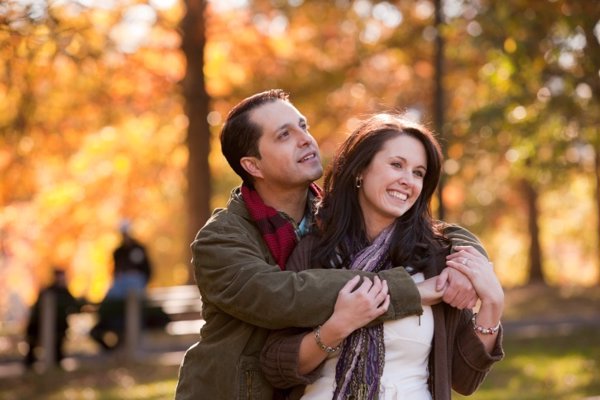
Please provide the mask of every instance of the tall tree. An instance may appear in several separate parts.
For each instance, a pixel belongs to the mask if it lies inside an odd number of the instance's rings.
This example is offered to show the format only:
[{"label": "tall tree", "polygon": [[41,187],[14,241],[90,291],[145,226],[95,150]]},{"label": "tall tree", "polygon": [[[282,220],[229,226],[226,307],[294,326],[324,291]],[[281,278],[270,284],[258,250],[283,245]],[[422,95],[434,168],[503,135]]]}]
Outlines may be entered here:
[{"label": "tall tree", "polygon": [[[184,254],[177,244],[183,242],[180,226],[168,221],[183,219],[181,192],[185,147],[181,142],[183,112],[177,97],[176,82],[184,76],[176,25],[180,21],[179,6],[162,2],[112,3],[108,6],[72,1],[56,2],[12,2],[0,8],[0,107],[0,229],[2,240],[0,251],[0,269],[9,290],[0,289],[0,315],[6,299],[13,295],[28,300],[55,264],[69,270],[73,291],[94,301],[101,299],[110,282],[110,253],[118,237],[117,227],[121,218],[132,219],[137,236],[146,242],[157,265],[155,284],[181,283],[187,276],[188,249]],[[23,253],[22,248],[35,249]],[[171,268],[159,268],[168,263]]]},{"label": "tall tree", "polygon": [[[540,200],[547,191],[566,187],[573,176],[585,176],[590,170],[590,163],[585,150],[595,145],[595,129],[591,129],[598,104],[597,96],[593,90],[598,81],[598,66],[589,60],[597,59],[598,33],[599,3],[561,0],[534,3],[523,0],[512,0],[505,2],[470,2],[478,14],[469,24],[477,23],[479,35],[473,40],[478,52],[486,57],[479,70],[477,90],[472,93],[471,113],[466,128],[477,134],[469,142],[486,151],[486,158],[492,158],[492,165],[506,170],[505,183],[511,183],[512,192],[521,194],[527,215],[522,226],[527,227],[530,240],[528,247],[528,282],[548,281],[539,220],[543,218]],[[501,174],[495,172],[486,181],[491,188]],[[480,176],[494,172],[489,168],[474,172]],[[548,252],[555,264],[560,255]],[[482,157],[476,153],[465,153],[469,156]],[[553,241],[563,242],[565,237]],[[494,192],[488,197],[495,198]]]},{"label": "tall tree", "polygon": [[570,0],[563,3],[568,15],[564,22],[569,26],[570,37],[585,43],[581,49],[581,45],[568,48],[575,55],[577,69],[575,74],[566,72],[562,74],[565,79],[574,81],[576,96],[569,96],[568,100],[577,104],[578,118],[581,123],[582,137],[583,141],[589,148],[593,149],[594,159],[592,171],[595,185],[596,239],[597,284],[600,285],[600,111],[600,71],[600,2],[582,2]]},{"label": "tall tree", "polygon": [[[434,62],[435,68],[434,89],[434,109],[433,113],[434,117],[436,132],[442,140],[440,140],[444,154],[445,152],[445,145],[443,141],[444,133],[444,47],[445,43],[443,33],[444,23],[443,0],[434,0],[435,14],[434,22],[435,30],[435,41]],[[438,187],[437,193],[438,197],[438,216],[440,220],[445,220],[445,211],[443,199],[443,190],[445,182],[445,177],[442,173]]]},{"label": "tall tree", "polygon": [[207,119],[209,111],[209,96],[206,90],[204,72],[204,56],[206,41],[205,16],[206,0],[186,0],[186,13],[181,23],[183,37],[182,48],[187,63],[185,77],[183,81],[183,90],[185,101],[185,111],[188,119],[187,140],[188,152],[188,208],[189,212],[188,227],[188,239],[191,241],[198,230],[206,221],[210,215],[211,184],[209,163],[208,159],[210,152],[210,131]]}]

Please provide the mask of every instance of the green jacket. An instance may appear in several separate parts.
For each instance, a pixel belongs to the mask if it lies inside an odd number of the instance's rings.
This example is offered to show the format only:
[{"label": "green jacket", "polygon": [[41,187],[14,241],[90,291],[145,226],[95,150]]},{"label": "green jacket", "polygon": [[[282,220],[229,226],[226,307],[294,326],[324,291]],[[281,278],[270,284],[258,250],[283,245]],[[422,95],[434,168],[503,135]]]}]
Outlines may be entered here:
[{"label": "green jacket", "polygon": [[[191,245],[196,280],[203,303],[203,316],[205,323],[201,330],[199,342],[189,348],[181,364],[175,399],[271,400],[273,389],[264,378],[259,362],[260,353],[270,330],[288,327],[313,327],[322,323],[331,315],[339,291],[347,281],[357,274],[371,276],[375,274],[344,270],[314,269],[300,272],[280,271],[244,205],[239,188],[234,190],[225,209],[216,210]],[[392,300],[388,311],[380,320],[389,320],[422,313],[419,293],[409,274],[402,267],[380,272],[379,277],[387,280]]]}]

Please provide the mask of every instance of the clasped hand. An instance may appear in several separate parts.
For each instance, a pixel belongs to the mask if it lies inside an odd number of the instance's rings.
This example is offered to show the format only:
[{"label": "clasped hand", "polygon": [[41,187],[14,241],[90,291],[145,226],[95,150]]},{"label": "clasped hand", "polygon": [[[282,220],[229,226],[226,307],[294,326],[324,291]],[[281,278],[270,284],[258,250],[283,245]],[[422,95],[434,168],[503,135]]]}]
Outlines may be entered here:
[{"label": "clasped hand", "polygon": [[355,330],[366,325],[374,319],[384,314],[388,309],[390,302],[389,289],[386,281],[382,280],[376,276],[372,280],[364,276],[361,283],[361,277],[357,275],[346,283],[340,291],[338,295],[333,314],[329,322],[335,324],[339,330],[343,330],[346,332],[339,332],[346,336]]},{"label": "clasped hand", "polygon": [[455,252],[446,257],[446,267],[438,276],[426,280],[418,285],[423,305],[432,305],[442,301],[458,309],[474,308],[479,300],[488,295],[498,292],[497,288],[501,288],[491,264],[485,256],[471,246],[455,246]]}]

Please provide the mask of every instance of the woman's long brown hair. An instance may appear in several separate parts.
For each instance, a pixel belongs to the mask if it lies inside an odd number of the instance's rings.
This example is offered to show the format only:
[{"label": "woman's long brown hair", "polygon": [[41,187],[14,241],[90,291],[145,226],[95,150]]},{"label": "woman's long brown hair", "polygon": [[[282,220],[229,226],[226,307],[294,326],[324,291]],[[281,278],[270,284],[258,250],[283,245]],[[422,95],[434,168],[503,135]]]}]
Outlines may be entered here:
[{"label": "woman's long brown hair", "polygon": [[319,243],[313,251],[314,266],[324,268],[345,268],[353,255],[368,244],[363,215],[359,204],[356,179],[366,168],[388,140],[401,135],[407,135],[416,139],[424,146],[427,158],[427,169],[421,194],[411,209],[396,220],[392,240],[390,259],[392,266],[412,266],[420,270],[428,257],[436,253],[440,248],[442,238],[435,226],[431,214],[431,200],[439,181],[443,158],[440,146],[433,134],[425,127],[404,118],[400,114],[383,113],[374,115],[361,123],[339,148],[325,175],[324,186],[325,193],[317,214]]}]

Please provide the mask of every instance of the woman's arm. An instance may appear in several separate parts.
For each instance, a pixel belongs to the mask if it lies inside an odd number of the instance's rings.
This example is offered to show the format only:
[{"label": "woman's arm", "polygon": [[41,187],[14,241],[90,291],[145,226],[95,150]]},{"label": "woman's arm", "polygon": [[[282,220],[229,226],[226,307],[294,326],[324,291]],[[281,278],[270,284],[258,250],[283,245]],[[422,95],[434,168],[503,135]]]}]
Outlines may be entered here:
[{"label": "woman's arm", "polygon": [[458,310],[454,309],[458,318],[457,329],[454,336],[451,365],[452,389],[461,394],[467,396],[475,392],[484,380],[495,362],[500,361],[504,356],[502,345],[502,336],[503,332],[501,326],[496,335],[495,343],[491,351],[486,350],[483,343],[479,338],[473,328],[472,319],[473,313],[469,310]]},{"label": "woman's arm", "polygon": [[310,383],[316,376],[312,373],[325,359],[329,353],[337,351],[342,341],[355,330],[363,326],[375,318],[385,313],[390,303],[387,284],[376,277],[372,280],[356,276],[346,283],[338,294],[333,314],[321,325],[313,331],[290,329],[271,332],[263,349],[261,356],[262,369],[268,381],[274,386],[280,388],[286,388],[301,384]]},{"label": "woman's arm", "polygon": [[447,265],[463,273],[470,279],[481,302],[479,310],[477,314],[473,319],[474,328],[477,334],[484,345],[486,351],[490,352],[494,347],[498,333],[500,322],[504,307],[504,293],[499,281],[494,273],[492,264],[487,259],[487,258],[470,246],[461,246],[454,248],[458,251],[447,256]]},{"label": "woman's arm", "polygon": [[502,339],[502,332],[500,321],[504,306],[504,294],[501,286],[493,270],[492,264],[482,255],[472,247],[466,246],[454,248],[457,252],[447,256],[447,266],[463,273],[470,279],[480,299],[481,303],[477,314],[473,314],[470,310],[466,310],[461,313],[459,327],[456,333],[455,347],[453,351],[452,370],[452,387],[458,392],[465,395],[472,394],[484,380],[492,365],[503,358]]},{"label": "woman's arm", "polygon": [[310,333],[305,335],[300,345],[298,364],[298,370],[300,374],[306,374],[311,372],[323,362],[329,353],[339,352],[341,342],[355,330],[365,325],[385,312],[389,305],[390,299],[386,282],[380,280],[377,276],[372,283],[368,278],[364,278],[362,283],[358,286],[359,280],[356,276],[346,284],[339,292],[333,313],[329,319]]}]

